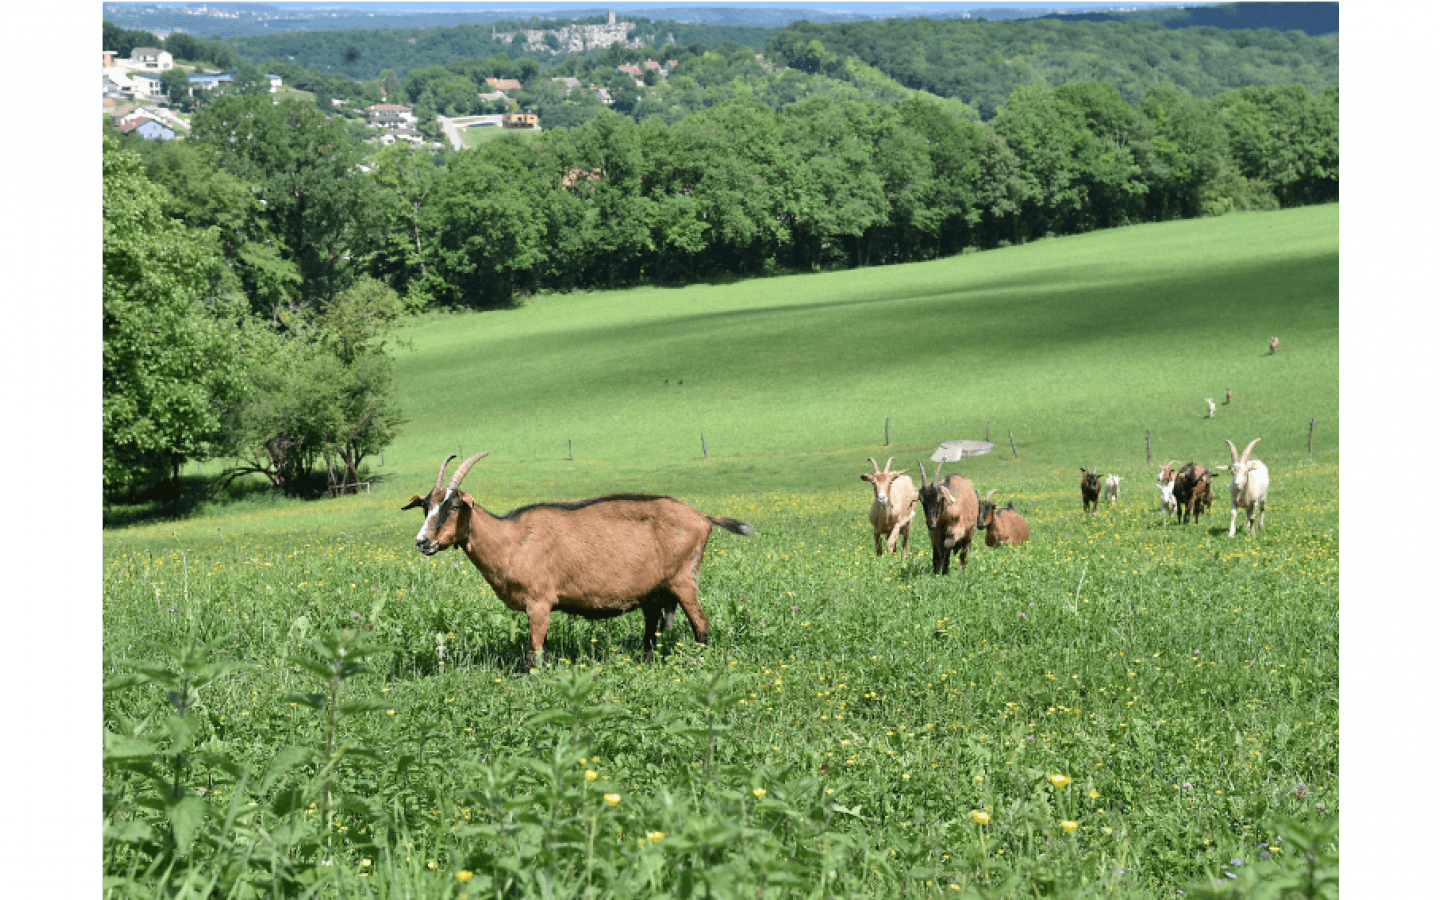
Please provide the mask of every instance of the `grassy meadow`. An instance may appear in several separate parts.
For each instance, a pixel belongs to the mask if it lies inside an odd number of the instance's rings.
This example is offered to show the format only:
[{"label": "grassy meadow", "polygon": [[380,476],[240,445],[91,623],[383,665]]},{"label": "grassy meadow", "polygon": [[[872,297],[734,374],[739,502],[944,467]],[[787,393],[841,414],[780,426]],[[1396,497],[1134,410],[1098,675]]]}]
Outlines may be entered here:
[{"label": "grassy meadow", "polygon": [[[512,311],[429,315],[405,326],[396,349],[399,402],[410,418],[367,495],[310,503],[251,494],[175,520],[108,529],[104,537],[106,896],[542,897],[1255,896],[1289,887],[1317,897],[1338,891],[1339,389],[1338,206],[1115,229],[914,265],[696,286],[534,297]],[[712,642],[697,649],[682,614],[652,664],[637,663],[642,617],[551,619],[545,672],[519,673],[525,618],[505,609],[459,551],[423,558],[412,546],[420,515],[398,508],[432,483],[441,458],[489,449],[464,486],[491,511],[620,490],[664,493],[756,526],[756,536],[712,535],[700,585]],[[988,427],[993,453],[948,466],[1023,511],[1033,536],[1022,548],[975,549],[966,572],[933,577],[922,514],[906,556],[876,558],[867,520],[869,456],[911,470],[944,439],[984,439]],[[1198,526],[1162,518],[1153,476],[1164,459],[1229,462],[1224,442],[1253,439],[1272,476],[1265,531],[1228,537],[1227,478]],[[1077,470],[1084,464],[1124,476],[1119,503],[1082,515]]]}]

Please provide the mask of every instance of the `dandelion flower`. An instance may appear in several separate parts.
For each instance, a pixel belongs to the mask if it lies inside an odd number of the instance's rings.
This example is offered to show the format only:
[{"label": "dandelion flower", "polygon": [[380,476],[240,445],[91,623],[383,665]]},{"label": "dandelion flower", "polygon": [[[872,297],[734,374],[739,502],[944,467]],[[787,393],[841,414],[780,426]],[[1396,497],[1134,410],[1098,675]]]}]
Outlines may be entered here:
[{"label": "dandelion flower", "polygon": [[757,787],[752,790],[752,793],[758,798],[763,798],[766,794],[766,789]]},{"label": "dandelion flower", "polygon": [[427,863],[427,867],[432,870],[438,868],[438,864],[436,861],[432,860]]},{"label": "dandelion flower", "polygon": [[1070,784],[1072,780],[1069,776],[1057,773],[1049,776],[1050,782],[1057,788],[1063,788]]},{"label": "dandelion flower", "polygon": [[372,860],[367,858],[361,860],[360,865],[363,867],[370,867],[372,864]]},{"label": "dandelion flower", "polygon": [[1098,798],[1099,795],[1098,790],[1092,788],[1088,794],[1089,798],[1093,799]]},{"label": "dandelion flower", "polygon": [[460,870],[455,873],[455,879],[464,882],[473,878],[473,872],[466,870]]},{"label": "dandelion flower", "polygon": [[608,793],[603,796],[606,803],[613,806],[619,804],[621,798],[618,793]]},{"label": "dandelion flower", "polygon": [[971,814],[972,818],[979,824],[984,825],[988,824],[990,820],[990,816],[987,812],[980,810],[974,810]]},{"label": "dandelion flower", "polygon": [[649,831],[647,834],[647,838],[653,843],[657,843],[665,838],[665,833],[662,831]]},{"label": "dandelion flower", "polygon": [[1060,824],[1063,829],[1068,833],[1074,832],[1078,827],[1078,822],[1071,820],[1062,820]]},{"label": "dandelion flower", "polygon": [[583,773],[586,781],[594,781],[598,777],[598,773],[593,770],[587,770]]}]

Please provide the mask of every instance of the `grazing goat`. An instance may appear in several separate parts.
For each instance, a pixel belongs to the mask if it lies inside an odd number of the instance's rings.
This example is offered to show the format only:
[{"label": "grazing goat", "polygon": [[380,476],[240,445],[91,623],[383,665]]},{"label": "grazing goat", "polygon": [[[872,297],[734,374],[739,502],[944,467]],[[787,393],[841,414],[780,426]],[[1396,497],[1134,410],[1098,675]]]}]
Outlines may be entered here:
[{"label": "grazing goat", "polygon": [[1229,471],[1233,477],[1230,489],[1232,502],[1229,534],[1232,538],[1235,534],[1236,515],[1239,509],[1244,508],[1247,514],[1247,531],[1252,533],[1257,527],[1263,530],[1264,514],[1268,496],[1268,469],[1262,461],[1249,459],[1249,454],[1260,438],[1256,438],[1250,442],[1242,453],[1238,453],[1233,442],[1226,440],[1232,455],[1232,464],[1228,466],[1216,466],[1218,470]]},{"label": "grazing goat", "polygon": [[922,477],[919,496],[925,515],[932,546],[932,572],[937,575],[948,574],[951,554],[959,553],[961,572],[965,569],[978,518],[978,496],[971,481],[957,474],[947,475],[943,481],[938,480],[943,461],[936,468],[933,480],[926,475],[923,461],[919,461]]},{"label": "grazing goat", "polygon": [[1215,411],[1215,404],[1212,398],[1206,398],[1207,412],[1206,418],[1213,418]]},{"label": "grazing goat", "polygon": [[750,525],[731,518],[706,515],[671,497],[618,493],[569,503],[541,503],[517,509],[496,518],[458,488],[471,467],[489,452],[481,452],[462,462],[446,485],[444,472],[454,455],[442,462],[434,487],[425,496],[415,495],[403,509],[421,507],[425,518],[414,543],[427,556],[459,546],[507,607],[528,615],[530,641],[524,656],[527,670],[543,659],[544,642],[552,609],[592,619],[611,618],[638,608],[644,612],[643,658],[651,659],[658,626],[672,624],[676,606],[683,608],[699,644],[708,644],[708,622],[698,600],[698,574],[713,525],[744,536],[755,533]]},{"label": "grazing goat", "polygon": [[977,519],[977,528],[986,531],[985,545],[992,547],[1001,544],[1018,545],[1028,540],[1029,536],[1028,522],[1014,509],[1013,500],[1004,508],[1000,508],[990,501],[997,489],[992,489],[979,504],[979,511]]},{"label": "grazing goat", "polygon": [[1124,477],[1113,474],[1107,474],[1104,486],[1104,492],[1107,502],[1118,502],[1119,489],[1121,480]]},{"label": "grazing goat", "polygon": [[1232,397],[1232,393],[1231,389],[1227,387],[1225,393],[1225,398],[1224,403],[1227,405],[1231,403]]},{"label": "grazing goat", "polygon": [[1081,486],[1082,500],[1082,509],[1092,515],[1097,508],[1100,491],[1100,486],[1098,475],[1093,467],[1089,469],[1081,466],[1082,476]]},{"label": "grazing goat", "polygon": [[891,471],[890,466],[893,461],[891,456],[882,471],[874,459],[870,458],[874,472],[860,475],[860,479],[872,483],[874,494],[869,514],[873,530],[877,557],[887,550],[894,554],[898,538],[901,543],[902,561],[908,549],[908,542],[918,494],[913,481],[904,470]]},{"label": "grazing goat", "polygon": [[1177,505],[1177,518],[1181,524],[1189,523],[1192,515],[1198,523],[1198,515],[1207,509],[1209,504],[1208,497],[1212,496],[1210,486],[1210,472],[1203,466],[1199,466],[1192,461],[1177,471],[1173,482],[1174,488],[1174,499]]},{"label": "grazing goat", "polygon": [[1272,355],[1277,352],[1279,344],[1279,338],[1272,336],[1269,341],[1269,353]]}]

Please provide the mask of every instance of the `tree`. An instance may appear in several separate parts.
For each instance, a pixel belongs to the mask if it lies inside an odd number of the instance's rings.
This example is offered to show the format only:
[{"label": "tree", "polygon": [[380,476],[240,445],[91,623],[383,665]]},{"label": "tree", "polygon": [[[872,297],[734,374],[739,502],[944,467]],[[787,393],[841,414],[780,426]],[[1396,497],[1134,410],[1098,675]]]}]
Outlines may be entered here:
[{"label": "tree", "polygon": [[255,185],[271,228],[301,276],[300,300],[322,304],[347,287],[360,270],[372,246],[376,213],[372,181],[358,171],[362,145],[349,133],[344,118],[328,116],[294,96],[283,96],[276,105],[268,95],[251,97],[221,96],[196,113],[192,121],[192,138],[208,146],[215,163],[241,181]]},{"label": "tree", "polygon": [[178,481],[179,467],[187,460],[205,457],[219,433],[220,411],[238,391],[239,375],[233,349],[233,321],[240,310],[217,291],[224,273],[215,230],[191,228],[165,215],[166,192],[145,178],[138,157],[108,134],[103,143],[103,248],[102,252],[103,358],[102,368],[103,482],[107,491],[133,492]]},{"label": "tree", "polygon": [[164,207],[168,214],[195,228],[212,228],[220,240],[221,250],[237,289],[249,299],[251,312],[271,320],[299,299],[301,279],[299,270],[274,232],[255,185],[237,178],[231,171],[214,166],[212,155],[202,146],[188,141],[159,142],[147,161],[150,178],[170,192]]},{"label": "tree", "polygon": [[305,311],[286,316],[285,330],[252,328],[246,339],[246,380],[243,400],[227,408],[223,423],[226,454],[241,461],[221,475],[215,489],[244,474],[264,474],[271,484],[294,496],[319,494],[318,474],[324,466],[324,491],[332,496],[353,491],[364,476],[362,460],[386,447],[404,418],[391,399],[393,360],[384,350],[384,338],[397,318],[398,302],[394,292],[374,279],[360,278],[321,314]]},{"label": "tree", "polygon": [[247,63],[241,66],[233,77],[230,88],[231,92],[244,96],[250,96],[269,95],[271,88],[270,79],[256,67]]},{"label": "tree", "polygon": [[428,219],[426,206],[436,197],[436,189],[446,172],[436,164],[442,157],[409,143],[398,141],[374,154],[371,176],[379,188],[379,203],[382,211],[383,235],[377,247],[371,271],[387,281],[396,291],[405,296],[407,305],[417,309],[428,305],[429,298],[423,291],[429,274],[430,242],[434,236],[426,230]]},{"label": "tree", "polygon": [[173,106],[188,109],[194,105],[191,97],[191,84],[189,80],[189,70],[177,67],[161,72],[160,81],[168,102]]},{"label": "tree", "polygon": [[1212,115],[1204,102],[1182,93],[1170,86],[1157,86],[1146,92],[1141,107],[1154,132],[1152,146],[1161,181],[1150,197],[1150,212],[1153,218],[1192,217],[1201,215],[1204,190],[1219,173],[1227,155],[1227,137],[1223,125]]}]

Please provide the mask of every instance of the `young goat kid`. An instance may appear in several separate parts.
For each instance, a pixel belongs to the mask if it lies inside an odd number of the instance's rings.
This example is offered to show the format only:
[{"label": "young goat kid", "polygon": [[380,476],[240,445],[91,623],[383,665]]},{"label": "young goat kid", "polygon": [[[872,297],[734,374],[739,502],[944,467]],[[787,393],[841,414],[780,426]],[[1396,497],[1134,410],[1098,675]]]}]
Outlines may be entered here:
[{"label": "young goat kid", "polygon": [[998,489],[992,489],[980,503],[976,527],[986,531],[985,543],[989,548],[1001,544],[1018,545],[1028,540],[1029,536],[1028,522],[1014,509],[1013,500],[1004,508],[997,507],[990,499]]},{"label": "young goat kid", "polygon": [[1253,533],[1257,527],[1263,530],[1264,514],[1268,496],[1268,469],[1262,461],[1249,459],[1250,452],[1261,439],[1257,438],[1250,442],[1242,453],[1238,453],[1234,443],[1225,439],[1232,455],[1232,464],[1228,466],[1216,466],[1217,470],[1229,471],[1233,477],[1230,490],[1232,500],[1229,536],[1235,536],[1236,516],[1239,509],[1244,508],[1247,514],[1247,531]]},{"label": "young goat kid", "polygon": [[497,518],[458,489],[469,469],[489,451],[465,459],[445,485],[445,470],[454,455],[442,462],[434,487],[425,496],[415,495],[403,509],[422,508],[425,519],[415,541],[418,551],[428,556],[452,547],[460,547],[508,609],[526,613],[529,621],[529,645],[524,655],[527,670],[541,660],[551,612],[557,610],[591,619],[609,618],[640,608],[645,621],[641,645],[644,660],[651,659],[658,628],[671,625],[676,605],[684,610],[699,644],[708,644],[708,621],[698,600],[698,574],[713,525],[744,536],[755,533],[750,525],[731,518],[706,515],[668,496],[613,494],[570,503],[542,503],[517,509]]},{"label": "young goat kid", "polygon": [[1107,474],[1104,486],[1104,493],[1108,503],[1114,503],[1118,502],[1119,488],[1122,477],[1114,474]]},{"label": "young goat kid", "polygon": [[922,461],[918,461],[922,475],[922,483],[919,493],[932,546],[932,572],[937,575],[948,574],[951,554],[959,553],[961,572],[964,572],[978,517],[978,498],[973,482],[957,474],[947,475],[943,481],[938,480],[943,461],[936,468],[933,481],[927,477]]},{"label": "young goat kid", "polygon": [[890,466],[893,461],[891,456],[882,472],[875,459],[870,458],[874,472],[862,474],[859,478],[872,484],[874,491],[869,517],[873,529],[876,553],[882,556],[886,549],[893,554],[896,549],[897,538],[901,543],[902,561],[908,549],[908,541],[918,495],[916,486],[905,470],[891,471]]}]

